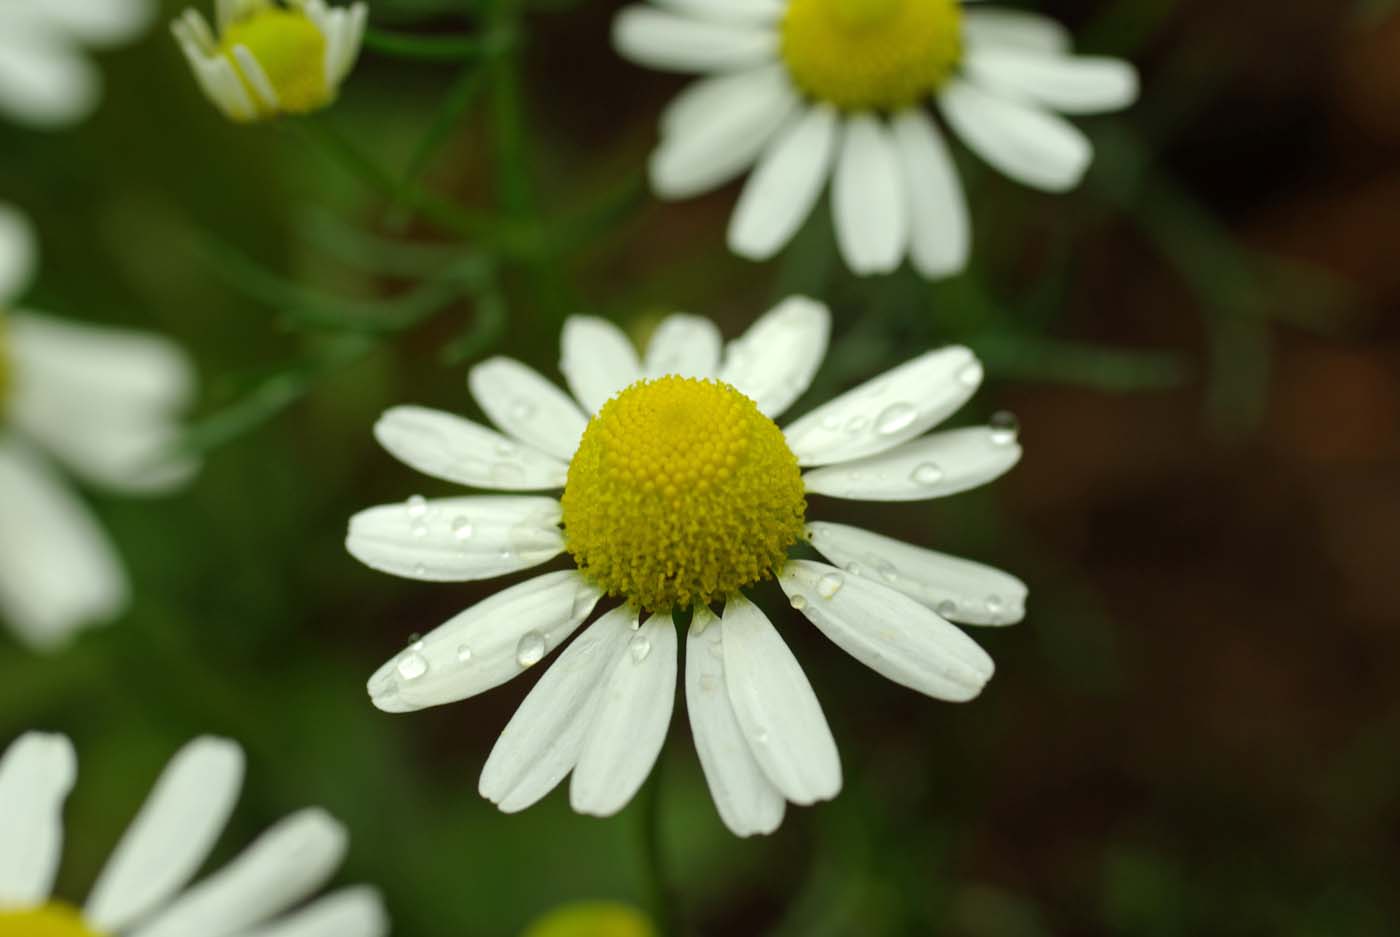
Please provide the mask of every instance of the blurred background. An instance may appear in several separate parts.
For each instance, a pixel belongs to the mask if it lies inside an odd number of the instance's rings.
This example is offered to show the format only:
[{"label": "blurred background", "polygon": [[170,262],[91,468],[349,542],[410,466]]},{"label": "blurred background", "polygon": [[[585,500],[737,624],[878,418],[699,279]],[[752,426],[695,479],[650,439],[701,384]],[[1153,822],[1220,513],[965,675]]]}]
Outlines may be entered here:
[{"label": "blurred background", "polygon": [[[777,262],[759,266],[730,256],[722,239],[737,187],[677,205],[653,200],[641,180],[659,109],[685,82],[621,63],[608,44],[614,2],[540,0],[505,18],[470,0],[372,0],[373,42],[334,108],[307,120],[235,128],[206,104],[160,22],[138,43],[100,55],[106,94],[98,114],[72,131],[42,132],[0,123],[0,194],[34,218],[43,242],[42,274],[24,305],[77,319],[163,331],[192,351],[204,383],[189,442],[208,456],[198,483],[172,500],[93,499],[137,585],[130,613],[54,656],[38,657],[0,633],[0,741],[33,727],[72,733],[82,759],[60,889],[79,898],[171,752],[195,733],[230,734],[250,750],[249,784],[225,852],[294,807],[324,803],[353,831],[346,877],[382,886],[402,937],[515,935],[553,906],[579,899],[651,900],[640,803],[607,822],[571,814],[562,790],[520,816],[502,816],[475,792],[488,749],[538,673],[465,703],[402,717],[376,712],[363,691],[368,673],[405,643],[498,587],[404,582],[360,567],[342,549],[346,519],[368,505],[448,492],[380,451],[369,428],[385,407],[406,401],[475,413],[463,380],[470,362],[506,352],[556,376],[558,324],[573,311],[608,315],[640,337],[676,307],[713,316],[731,338],[777,299],[799,290],[829,300],[837,321],[831,356],[798,411],[929,346],[964,341],[983,357],[990,382],[958,419],[971,424],[1002,408],[1020,416],[1026,459],[1000,484],[944,502],[855,509],[866,526],[1015,571],[1032,590],[1024,624],[974,633],[999,663],[987,692],[968,706],[934,703],[868,673],[764,591],[773,616],[816,687],[842,752],[847,786],[834,803],[791,811],[776,836],[738,841],[718,822],[679,706],[657,776],[666,880],[693,934],[990,936],[1382,935],[1400,918],[1394,871],[1400,855],[1400,589],[1400,5],[1386,0],[1032,0],[1026,3],[1071,25],[1083,51],[1127,56],[1144,71],[1144,100],[1124,116],[1081,120],[1098,150],[1085,184],[1070,196],[1045,196],[1006,181],[957,149],[975,220],[973,269],[933,285],[907,274],[857,281],[836,258],[825,207]],[[390,32],[443,37],[427,59],[396,53]],[[428,190],[459,206],[443,224],[415,210]]]}]

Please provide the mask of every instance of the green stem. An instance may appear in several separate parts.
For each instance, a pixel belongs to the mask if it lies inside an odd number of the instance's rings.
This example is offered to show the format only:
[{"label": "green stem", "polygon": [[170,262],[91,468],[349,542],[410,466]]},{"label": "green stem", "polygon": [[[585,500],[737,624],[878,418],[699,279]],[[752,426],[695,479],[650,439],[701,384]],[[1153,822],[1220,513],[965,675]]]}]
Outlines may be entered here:
[{"label": "green stem", "polygon": [[372,51],[391,56],[421,61],[444,62],[457,62],[487,58],[510,48],[514,41],[513,35],[506,31],[494,30],[482,36],[470,35],[422,36],[385,30],[380,28],[368,28],[365,33],[364,46]]},{"label": "green stem", "polygon": [[680,920],[673,893],[667,883],[667,869],[662,842],[660,798],[662,759],[658,758],[651,777],[642,791],[642,814],[641,839],[643,871],[654,921],[661,937],[681,937]]}]

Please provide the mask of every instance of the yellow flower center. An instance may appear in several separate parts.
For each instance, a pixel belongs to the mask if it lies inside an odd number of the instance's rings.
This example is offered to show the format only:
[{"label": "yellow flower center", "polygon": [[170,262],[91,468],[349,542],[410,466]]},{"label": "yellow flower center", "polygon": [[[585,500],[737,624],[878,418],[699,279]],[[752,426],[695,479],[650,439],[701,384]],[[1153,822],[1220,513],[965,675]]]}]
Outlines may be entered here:
[{"label": "yellow flower center", "polygon": [[534,922],[525,932],[524,937],[656,937],[656,932],[648,918],[640,912],[626,905],[607,902],[580,902],[557,910]]},{"label": "yellow flower center", "polygon": [[90,929],[75,909],[63,904],[54,903],[36,908],[14,911],[0,910],[0,937],[102,937],[97,932]]},{"label": "yellow flower center", "polygon": [[707,603],[773,575],[784,561],[787,549],[803,535],[806,503],[799,468],[779,428],[746,397],[722,382],[670,376],[636,383],[607,403],[589,424],[569,468],[562,504],[566,546],[581,570],[611,595],[623,595],[636,607],[656,611]]},{"label": "yellow flower center", "polygon": [[846,110],[895,110],[910,106],[936,91],[956,68],[962,53],[960,5],[957,0],[790,0],[782,27],[782,56],[795,83],[810,96]]},{"label": "yellow flower center", "polygon": [[278,96],[280,110],[295,113],[309,112],[330,104],[335,94],[326,82],[325,65],[327,46],[325,36],[313,21],[300,11],[265,5],[228,25],[221,34],[219,50],[232,65],[264,116],[272,112],[265,109],[233,51],[240,45],[246,47],[261,67]]}]

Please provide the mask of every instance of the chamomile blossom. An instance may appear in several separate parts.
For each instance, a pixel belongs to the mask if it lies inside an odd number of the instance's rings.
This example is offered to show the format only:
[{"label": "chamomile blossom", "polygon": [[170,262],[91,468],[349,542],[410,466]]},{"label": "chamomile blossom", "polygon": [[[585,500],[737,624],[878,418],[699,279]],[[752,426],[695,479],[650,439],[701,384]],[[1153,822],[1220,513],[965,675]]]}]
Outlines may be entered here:
[{"label": "chamomile blossom", "polygon": [[348,842],[343,826],[319,808],[305,809],[280,821],[224,867],[191,886],[191,882],[212,851],[238,799],[244,772],[242,748],[228,740],[206,737],[191,741],[171,760],[110,857],[81,909],[52,895],[65,837],[61,811],[76,778],[76,754],[67,737],[35,732],[19,737],[0,758],[0,937],[380,937],[389,929],[379,896],[371,889],[353,886],[291,910],[317,892],[339,867]]},{"label": "chamomile blossom", "polygon": [[361,1],[342,8],[330,8],[324,0],[287,0],[285,5],[269,0],[216,0],[217,33],[199,12],[189,8],[171,24],[172,32],[206,95],[231,121],[250,122],[287,114],[304,114],[331,105],[358,56],[366,24],[367,6]]},{"label": "chamomile blossom", "polygon": [[88,47],[109,47],[135,38],[147,28],[155,8],[151,0],[5,0],[0,5],[0,116],[31,127],[46,128],[66,127],[87,117],[99,103],[102,77],[89,58]]},{"label": "chamomile blossom", "polygon": [[[936,698],[961,702],[976,697],[994,670],[988,654],[951,623],[1004,625],[1022,618],[1026,588],[1006,573],[851,526],[808,519],[808,495],[875,501],[914,501],[949,495],[989,482],[1011,468],[1021,456],[1014,430],[1001,425],[926,433],[966,402],[981,382],[983,368],[966,347],[927,352],[780,427],[774,422],[806,391],[825,354],[831,324],[825,306],[794,296],[764,315],[726,349],[709,319],[679,314],[662,321],[642,358],[615,325],[580,316],[565,323],[560,367],[573,397],[519,361],[496,357],[471,369],[468,388],[497,430],[441,411],[406,405],[386,412],[374,429],[380,444],[406,464],[434,478],[513,495],[423,498],[372,508],[352,518],[346,546],[355,557],[378,570],[431,582],[481,580],[535,567],[567,552],[574,567],[538,575],[478,602],[394,656],[368,682],[375,706],[401,713],[464,699],[501,685],[564,647],[502,732],[482,772],[479,791],[506,812],[528,808],[572,773],[569,799],[578,812],[607,816],[623,808],[646,779],[667,734],[678,675],[678,638],[671,612],[691,609],[684,684],[694,738],[712,795],[724,822],[739,836],[777,828],[788,803],[808,804],[835,796],[842,782],[836,745],[813,690],[779,632],[746,593],[774,578],[800,612],[838,646],[889,679]],[[805,539],[832,563],[789,558],[789,550]],[[621,601],[563,647],[605,597]]]},{"label": "chamomile blossom", "polygon": [[970,250],[970,223],[963,190],[943,134],[927,110],[932,102],[955,134],[982,159],[1010,178],[1037,189],[1059,193],[1077,185],[1093,157],[1089,139],[1063,116],[1117,111],[1135,101],[1139,81],[1131,64],[1111,58],[1073,55],[1068,31],[1043,16],[961,0],[655,0],[655,4],[629,6],[615,20],[614,41],[621,54],[637,63],[660,70],[707,75],[676,98],[660,119],[661,142],[650,159],[651,186],[662,198],[681,199],[709,191],[751,170],[729,224],[729,248],[748,259],[765,260],[782,249],[810,214],[829,182],[838,248],[852,272],[862,275],[894,271],[907,256],[916,272],[931,279],[963,270]]},{"label": "chamomile blossom", "polygon": [[18,212],[0,202],[0,622],[35,649],[60,646],[79,628],[112,619],[124,608],[129,593],[126,577],[115,551],[93,514],[52,466],[50,456],[89,484],[122,494],[145,495],[166,492],[187,480],[195,469],[193,460],[164,458],[178,431],[178,418],[191,399],[195,380],[184,352],[165,339],[128,331],[66,322],[9,305],[26,287],[38,256],[30,223]]}]

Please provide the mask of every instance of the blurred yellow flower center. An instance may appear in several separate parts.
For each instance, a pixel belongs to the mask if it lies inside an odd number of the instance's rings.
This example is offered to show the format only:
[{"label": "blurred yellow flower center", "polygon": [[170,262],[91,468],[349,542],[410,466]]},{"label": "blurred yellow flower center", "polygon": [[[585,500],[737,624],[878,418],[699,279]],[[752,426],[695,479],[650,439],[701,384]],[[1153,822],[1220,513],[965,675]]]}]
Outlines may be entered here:
[{"label": "blurred yellow flower center", "polygon": [[326,80],[325,69],[327,45],[324,35],[314,22],[301,12],[266,5],[227,25],[220,38],[219,51],[231,62],[262,115],[273,113],[265,105],[233,51],[240,46],[245,47],[257,62],[278,96],[280,109],[291,113],[305,113],[330,104],[334,94]]},{"label": "blurred yellow flower center", "polygon": [[745,396],[722,382],[669,376],[632,385],[606,404],[590,422],[570,466],[562,500],[566,545],[581,570],[611,595],[625,596],[634,606],[655,611],[710,602],[774,574],[804,530],[805,501],[800,472],[779,428]]},{"label": "blurred yellow flower center", "polygon": [[523,937],[656,937],[656,931],[647,917],[637,910],[622,904],[606,902],[582,902],[559,909],[534,922],[525,932]]},{"label": "blurred yellow flower center", "polygon": [[97,932],[88,928],[77,911],[66,905],[54,903],[40,907],[17,911],[0,910],[0,937],[102,937]]},{"label": "blurred yellow flower center", "polygon": [[845,110],[897,110],[914,104],[938,90],[962,58],[961,15],[958,0],[790,0],[782,27],[782,56],[795,83],[809,95]]}]

